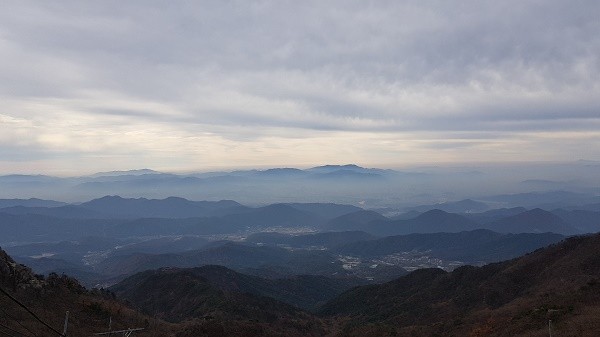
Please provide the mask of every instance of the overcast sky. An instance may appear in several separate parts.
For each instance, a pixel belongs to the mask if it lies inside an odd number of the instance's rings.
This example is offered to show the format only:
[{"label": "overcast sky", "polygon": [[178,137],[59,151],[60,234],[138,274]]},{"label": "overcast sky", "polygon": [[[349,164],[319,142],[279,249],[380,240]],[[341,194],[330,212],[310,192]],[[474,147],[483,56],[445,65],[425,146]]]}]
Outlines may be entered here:
[{"label": "overcast sky", "polygon": [[199,171],[222,168],[289,166],[304,167],[329,163],[355,163],[366,166],[399,167],[419,163],[600,160],[600,1],[221,1],[14,1],[1,1],[0,30],[0,173],[76,174],[147,167],[167,171]]}]

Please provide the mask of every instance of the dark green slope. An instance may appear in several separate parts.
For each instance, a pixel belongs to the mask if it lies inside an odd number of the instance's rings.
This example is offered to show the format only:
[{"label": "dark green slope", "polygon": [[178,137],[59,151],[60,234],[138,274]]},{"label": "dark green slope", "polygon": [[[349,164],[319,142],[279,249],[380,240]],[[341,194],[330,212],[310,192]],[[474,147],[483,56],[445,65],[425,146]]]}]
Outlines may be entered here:
[{"label": "dark green slope", "polygon": [[226,268],[217,266],[206,266],[201,268],[187,269],[168,268],[140,273],[128,278],[112,288],[120,296],[145,313],[178,323],[184,328],[177,337],[208,336],[323,336],[328,335],[331,324],[326,324],[320,319],[295,307],[262,295],[263,293],[271,295],[282,295],[284,290],[271,287],[278,285],[255,277],[240,274]]},{"label": "dark green slope", "polygon": [[[210,265],[201,267],[185,269],[173,268],[166,268],[139,273],[127,278],[110,289],[150,314],[152,306],[160,309],[167,319],[177,321],[185,318],[196,317],[201,313],[205,314],[222,311],[227,314],[238,310],[246,305],[250,307],[258,305],[258,298],[267,297],[307,310],[313,310],[344,291],[362,283],[354,279],[333,279],[320,276],[305,275],[273,280],[242,274],[221,266]],[[277,303],[271,303],[263,299],[259,302],[266,306],[262,310],[269,311],[278,308],[292,312],[296,311]],[[177,303],[173,300],[178,296],[185,299],[197,297],[198,303]],[[248,310],[239,314],[246,319],[259,319],[250,315]],[[175,305],[184,307],[169,307],[170,300]],[[239,300],[240,302],[229,303],[231,299]],[[162,292],[175,295],[163,296]],[[160,299],[161,303],[157,303],[156,299]],[[198,306],[201,301],[202,305]]]},{"label": "dark green slope", "polygon": [[175,322],[208,316],[230,319],[241,319],[256,320],[262,322],[272,322],[280,316],[293,315],[299,312],[299,310],[271,298],[254,295],[242,292],[235,282],[240,280],[231,279],[231,283],[224,282],[220,288],[192,269],[178,269],[167,268],[159,270],[143,272],[126,279],[110,289],[119,296],[125,299],[144,312]]},{"label": "dark green slope", "polygon": [[450,273],[439,270],[419,270],[399,279],[377,286],[361,287],[348,291],[324,306],[320,311],[323,316],[349,317],[352,323],[347,327],[356,336],[380,336],[393,335],[390,331],[405,334],[452,336],[542,336],[542,332],[547,330],[547,319],[553,319],[557,336],[596,336],[600,323],[597,319],[600,309],[600,249],[600,235],[576,237],[513,260],[479,267],[461,267]]}]

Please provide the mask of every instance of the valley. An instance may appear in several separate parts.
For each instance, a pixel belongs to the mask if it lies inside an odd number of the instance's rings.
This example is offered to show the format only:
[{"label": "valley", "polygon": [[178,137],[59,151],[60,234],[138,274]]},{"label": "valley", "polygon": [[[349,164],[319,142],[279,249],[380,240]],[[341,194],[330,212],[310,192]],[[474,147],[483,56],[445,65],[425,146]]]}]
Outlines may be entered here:
[{"label": "valley", "polygon": [[[151,336],[397,336],[543,336],[545,321],[551,319],[557,332],[590,337],[595,323],[590,320],[600,307],[593,292],[600,277],[595,254],[600,228],[600,211],[593,205],[594,195],[563,201],[551,192],[537,197],[542,204],[526,203],[526,208],[506,202],[512,198],[522,201],[527,197],[520,194],[407,207],[394,210],[333,203],[275,203],[251,207],[233,200],[195,201],[179,197],[156,199],[107,196],[82,202],[68,203],[38,199],[5,199],[0,201],[0,246],[3,250],[2,287],[54,322],[60,321],[59,311],[71,311],[74,332],[102,331],[101,325],[115,317],[115,327],[140,326],[139,334]],[[23,329],[4,315],[0,322],[12,332]],[[3,297],[9,315],[15,315],[20,311]],[[19,313],[22,321],[29,322],[25,314]]]}]

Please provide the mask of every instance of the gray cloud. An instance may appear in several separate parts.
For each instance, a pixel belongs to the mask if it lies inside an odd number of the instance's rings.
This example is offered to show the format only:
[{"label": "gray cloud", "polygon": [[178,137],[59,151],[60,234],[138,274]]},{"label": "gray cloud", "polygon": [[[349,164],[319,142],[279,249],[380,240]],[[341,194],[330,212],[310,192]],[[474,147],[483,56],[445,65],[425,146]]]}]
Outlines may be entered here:
[{"label": "gray cloud", "polygon": [[[531,141],[526,148],[544,158],[571,159],[572,153],[558,152],[562,147],[553,146],[552,139],[535,136],[554,131],[582,146],[598,139],[600,119],[600,5],[595,1],[469,1],[455,2],[387,1],[371,2],[213,1],[191,2],[105,1],[92,3],[76,1],[47,2],[23,1],[8,3],[0,14],[0,95],[2,102],[0,132],[10,136],[0,137],[3,153],[4,161],[21,160],[29,155],[12,155],[24,143],[46,153],[72,151],[73,155],[100,157],[122,152],[128,143],[133,153],[145,154],[151,166],[153,156],[159,166],[172,145],[170,160],[191,167],[204,164],[181,159],[201,154],[227,167],[228,161],[216,153],[238,149],[236,161],[259,164],[274,164],[257,154],[261,148],[281,147],[280,158],[290,161],[284,147],[300,146],[306,153],[324,151],[297,160],[298,164],[331,157],[335,146],[351,143],[359,132],[364,143],[345,162],[369,158],[390,163],[394,153],[415,154],[422,150],[418,142],[402,147],[381,147],[392,138],[398,141],[408,138],[455,152],[452,160],[471,157],[473,148],[493,142],[494,147],[511,147],[515,137]],[[207,146],[191,147],[187,142],[199,135]],[[460,134],[466,137],[447,144],[438,140]],[[482,143],[468,139],[472,133],[484,133]],[[600,154],[592,150],[583,153],[591,159],[600,159]]]}]

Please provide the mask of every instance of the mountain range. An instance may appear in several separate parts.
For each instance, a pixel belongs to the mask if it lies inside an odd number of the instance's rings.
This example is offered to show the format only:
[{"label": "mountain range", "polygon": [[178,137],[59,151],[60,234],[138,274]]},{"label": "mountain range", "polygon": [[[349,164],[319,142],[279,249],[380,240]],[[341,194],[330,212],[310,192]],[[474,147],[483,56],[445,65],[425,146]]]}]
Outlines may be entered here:
[{"label": "mountain range", "polygon": [[[500,172],[484,167],[474,168],[422,167],[403,171],[347,165],[326,165],[302,169],[290,167],[199,173],[167,173],[148,169],[106,172],[74,178],[23,174],[0,176],[0,252],[0,336],[39,336],[60,335],[67,310],[69,314],[69,336],[88,336],[111,329],[140,328],[139,335],[179,337],[206,336],[470,336],[576,336],[595,336],[600,329],[597,317],[600,313],[600,197],[597,184],[598,166],[572,162],[559,168],[539,166],[503,166]],[[577,179],[557,179],[563,172],[575,172]]]},{"label": "mountain range", "polygon": [[[107,196],[86,202],[65,205],[48,201],[34,200],[34,206],[24,206],[32,200],[12,200],[0,209],[0,243],[21,262],[28,263],[39,273],[55,272],[76,275],[87,285],[108,285],[136,272],[163,267],[192,267],[210,264],[221,264],[237,271],[270,278],[280,278],[302,273],[332,277],[354,277],[371,282],[384,282],[416,268],[440,267],[448,271],[465,264],[481,264],[515,257],[561,239],[565,236],[600,231],[600,212],[590,210],[505,208],[487,210],[479,213],[451,213],[436,209],[421,212],[414,210],[399,217],[391,218],[374,211],[350,205],[327,203],[278,203],[252,208],[231,200],[213,201],[195,201],[174,197],[163,199],[129,198]],[[457,203],[469,206],[471,201]]]},{"label": "mountain range", "polygon": [[[63,201],[76,202],[98,198],[107,195],[120,195],[124,197],[144,197],[150,199],[163,199],[173,195],[193,200],[234,200],[253,207],[275,203],[314,202],[331,202],[371,208],[395,208],[394,212],[404,212],[416,208],[421,211],[435,208],[454,213],[480,212],[488,209],[518,207],[551,209],[599,205],[600,201],[598,194],[598,177],[595,168],[578,162],[554,166],[534,165],[525,170],[521,167],[485,168],[420,167],[400,170],[362,167],[354,164],[338,165],[326,165],[308,168],[279,167],[264,169],[206,172],[174,173],[160,172],[148,169],[106,172],[74,177],[56,177],[44,175],[27,175],[21,174],[0,176],[0,187],[4,197],[27,198],[34,196],[44,199],[60,196]],[[558,174],[566,175],[577,174],[577,178],[558,184],[523,184],[527,181],[552,181],[552,177],[543,176]],[[512,190],[514,194],[505,194]]]},{"label": "mountain range", "polygon": [[393,219],[385,217],[378,213],[371,211],[360,211],[344,215],[329,221],[322,228],[329,230],[347,230],[364,231],[375,235],[384,236],[415,233],[457,232],[479,229],[487,229],[502,233],[538,233],[551,232],[566,235],[600,231],[600,212],[584,211],[570,211],[558,210],[548,211],[537,208],[530,210],[523,208],[511,208],[485,211],[481,213],[474,213],[460,214],[450,213],[437,209],[426,211],[422,213],[413,213],[414,217],[404,217]]},{"label": "mountain range", "polygon": [[[111,288],[117,297],[127,301],[131,307],[115,300],[111,292],[85,289],[74,279],[53,274],[47,277],[36,276],[26,267],[16,264],[5,252],[0,250],[0,284],[3,290],[39,314],[43,320],[58,326],[66,311],[70,311],[70,330],[72,334],[88,334],[105,330],[102,325],[113,315],[117,327],[143,326],[149,336],[245,335],[282,336],[382,336],[407,335],[432,336],[543,336],[549,329],[557,335],[595,336],[599,327],[597,319],[600,309],[600,234],[572,237],[520,257],[479,267],[464,266],[449,272],[437,268],[420,269],[386,283],[354,287],[356,280],[306,276],[271,279],[242,274],[221,266],[156,269],[133,275]],[[0,299],[1,308],[9,315],[3,326],[16,331],[32,330],[34,335],[48,335],[48,330],[4,294]],[[503,235],[481,231],[485,235],[498,238]],[[312,314],[301,308],[317,312]]]}]

